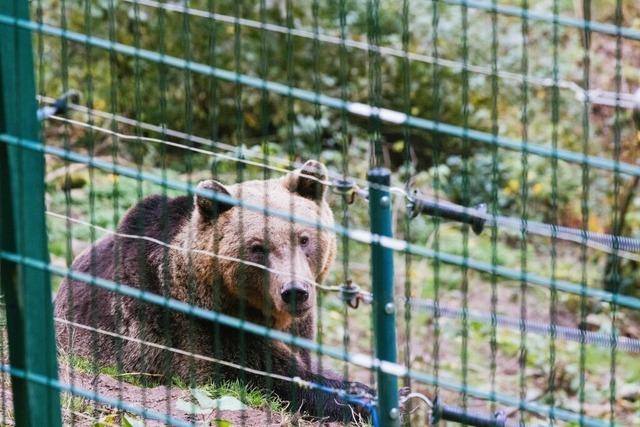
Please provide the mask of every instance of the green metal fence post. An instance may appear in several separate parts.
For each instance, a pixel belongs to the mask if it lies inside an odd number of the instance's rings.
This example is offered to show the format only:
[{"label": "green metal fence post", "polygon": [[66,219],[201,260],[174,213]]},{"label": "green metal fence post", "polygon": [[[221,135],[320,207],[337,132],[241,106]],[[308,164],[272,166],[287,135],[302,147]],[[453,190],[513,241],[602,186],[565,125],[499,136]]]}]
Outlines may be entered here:
[{"label": "green metal fence post", "polygon": [[[382,246],[374,240],[372,244],[371,260],[372,264],[373,312],[375,345],[376,356],[380,361],[397,362],[394,292],[394,279],[393,250]],[[369,202],[371,229],[372,233],[379,236],[392,236],[392,221],[391,200],[388,188],[390,181],[390,170],[383,168],[372,168],[367,175],[370,183]],[[381,426],[399,426],[398,389],[398,380],[396,376],[378,370],[377,374],[378,388],[378,404]]]},{"label": "green metal fence post", "polygon": [[[9,345],[9,362],[16,368],[56,380],[58,376],[49,272],[45,270],[4,261],[0,265],[0,279],[5,300]],[[44,157],[42,153],[0,143],[0,250],[15,253],[45,262],[49,262],[45,219],[44,188]],[[0,25],[0,133],[31,140],[39,140],[39,127],[36,117],[37,110],[31,37],[31,31],[8,25]],[[22,426],[59,426],[61,422],[59,393],[57,389],[12,376],[12,384],[15,424]],[[24,20],[29,20],[28,0],[2,0],[0,4],[0,13]]]}]

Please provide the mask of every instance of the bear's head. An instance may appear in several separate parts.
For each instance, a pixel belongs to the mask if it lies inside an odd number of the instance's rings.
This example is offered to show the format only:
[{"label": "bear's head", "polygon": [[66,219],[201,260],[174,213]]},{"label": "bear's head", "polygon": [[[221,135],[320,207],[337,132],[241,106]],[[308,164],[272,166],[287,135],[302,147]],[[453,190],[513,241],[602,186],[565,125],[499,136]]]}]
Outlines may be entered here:
[{"label": "bear's head", "polygon": [[[249,312],[258,313],[263,317],[250,319],[281,330],[288,329],[296,319],[313,317],[316,297],[316,285],[325,279],[333,262],[336,251],[335,235],[321,227],[333,224],[333,215],[325,199],[327,191],[327,169],[318,161],[307,161],[303,167],[277,179],[248,181],[227,186],[213,180],[201,181],[197,187],[242,200],[245,205],[257,206],[305,220],[304,224],[258,210],[215,201],[199,195],[195,196],[194,210],[188,228],[189,235],[180,242],[191,248],[189,262],[197,294],[193,300],[198,305],[223,311],[234,316]],[[179,266],[173,265],[174,272],[186,268],[184,258]],[[216,253],[216,257],[206,256],[205,252]]]}]

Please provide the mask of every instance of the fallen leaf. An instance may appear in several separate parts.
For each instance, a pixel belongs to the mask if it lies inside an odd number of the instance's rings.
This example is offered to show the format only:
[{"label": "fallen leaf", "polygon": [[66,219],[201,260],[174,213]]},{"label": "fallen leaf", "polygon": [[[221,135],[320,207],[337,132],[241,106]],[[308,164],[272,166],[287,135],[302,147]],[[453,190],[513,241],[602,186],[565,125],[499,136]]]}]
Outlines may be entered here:
[{"label": "fallen leaf", "polygon": [[214,399],[210,398],[208,394],[204,390],[200,389],[191,389],[190,391],[193,396],[197,401],[199,406],[204,409],[211,409],[215,408],[216,402]]},{"label": "fallen leaf", "polygon": [[116,425],[118,425],[119,421],[118,420],[118,414],[114,413],[105,416],[101,418],[92,425],[92,427],[108,427]]},{"label": "fallen leaf", "polygon": [[143,421],[132,416],[127,414],[124,414],[121,422],[123,427],[144,427],[144,423]]},{"label": "fallen leaf", "polygon": [[198,405],[191,402],[186,401],[182,399],[178,399],[176,403],[176,409],[189,414],[200,415],[207,415],[212,412],[212,408],[203,408]]},{"label": "fallen leaf", "polygon": [[223,396],[214,400],[214,408],[218,408],[221,410],[228,410],[233,411],[244,410],[248,407],[241,402],[241,401],[234,397],[230,396]]}]

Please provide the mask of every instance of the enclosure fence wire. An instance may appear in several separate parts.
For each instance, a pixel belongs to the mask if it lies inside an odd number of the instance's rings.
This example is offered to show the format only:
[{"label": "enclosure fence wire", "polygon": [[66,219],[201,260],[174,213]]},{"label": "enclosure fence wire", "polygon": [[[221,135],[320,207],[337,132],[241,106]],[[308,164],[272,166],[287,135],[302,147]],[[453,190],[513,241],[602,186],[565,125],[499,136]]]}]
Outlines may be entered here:
[{"label": "enclosure fence wire", "polygon": [[417,129],[442,133],[454,137],[467,137],[474,141],[507,149],[550,158],[556,157],[561,160],[587,167],[612,171],[617,170],[622,173],[634,176],[640,175],[640,167],[624,162],[617,162],[597,156],[582,155],[566,150],[553,151],[543,146],[509,138],[501,137],[496,138],[485,132],[460,127],[421,118],[384,108],[380,108],[358,102],[345,102],[339,99],[324,95],[319,95],[309,91],[231,71],[225,70],[167,55],[160,55],[155,52],[70,31],[44,24],[39,25],[30,21],[17,20],[5,15],[0,15],[0,25],[12,25],[39,33],[62,38],[117,52],[129,56],[160,64],[165,64],[180,69],[187,69],[197,73],[244,85],[258,89],[264,87],[274,93],[309,102],[315,102],[328,107],[346,110],[355,115],[378,119],[384,122],[398,125],[405,124]]},{"label": "enclosure fence wire", "polygon": [[[640,255],[635,254],[640,250],[640,241],[622,236],[615,236],[599,233],[590,232],[579,229],[546,224],[533,221],[524,221],[525,228],[522,219],[512,218],[487,213],[482,209],[462,207],[441,201],[443,202],[430,202],[435,206],[454,211],[470,217],[483,220],[485,225],[498,228],[505,232],[514,231],[519,233],[534,234],[581,244],[631,260],[640,261]],[[63,117],[52,115],[51,119],[101,132],[121,140],[143,143],[148,142],[162,144],[222,159],[262,168],[281,173],[288,173],[290,169],[267,165],[258,161],[253,161],[240,157],[218,153],[179,143],[155,138],[125,134],[87,123]],[[373,188],[385,188],[401,196],[406,196],[410,203],[412,199],[403,188],[395,187],[390,187],[373,184]],[[308,176],[308,178],[324,185],[332,187],[336,186],[334,181],[321,180],[313,176]],[[365,190],[355,190],[358,194],[366,199],[367,195]]]},{"label": "enclosure fence wire", "polygon": [[[340,37],[321,32],[318,21],[318,2],[313,2],[313,31],[295,28],[291,2],[286,2],[286,26],[266,22],[265,3],[261,2],[261,21],[240,17],[242,7],[237,3],[234,16],[216,13],[212,1],[207,11],[180,4],[141,0],[109,1],[109,39],[94,36],[90,25],[92,6],[87,1],[84,12],[86,26],[83,33],[68,30],[63,0],[60,27],[44,23],[41,14],[35,22],[0,13],[0,25],[39,34],[40,58],[44,35],[59,39],[66,60],[69,42],[84,46],[84,67],[91,71],[96,49],[109,51],[111,67],[116,68],[116,54],[134,59],[135,118],[116,114],[115,87],[118,81],[112,81],[111,113],[94,108],[93,94],[96,75],[85,73],[87,106],[71,105],[71,109],[86,114],[85,121],[54,115],[48,117],[64,126],[63,148],[0,132],[0,141],[12,147],[55,156],[64,162],[63,176],[68,179],[74,163],[89,166],[89,222],[73,217],[68,193],[65,214],[47,211],[42,214],[65,222],[67,254],[71,253],[71,223],[89,227],[91,244],[98,240],[97,231],[127,239],[153,242],[168,250],[185,251],[180,247],[142,235],[121,233],[96,224],[94,172],[101,171],[136,179],[138,199],[143,199],[143,182],[159,185],[166,199],[168,189],[204,197],[291,222],[332,232],[344,240],[343,276],[347,277],[354,266],[349,262],[348,241],[377,245],[405,255],[405,266],[409,271],[413,256],[433,260],[435,293],[433,300],[412,297],[412,281],[406,277],[404,298],[396,298],[405,308],[406,334],[410,335],[411,309],[427,311],[435,316],[434,375],[412,368],[408,343],[404,363],[390,363],[370,355],[349,353],[347,335],[342,349],[289,334],[226,315],[198,308],[194,299],[184,302],[101,278],[94,269],[97,261],[93,252],[90,275],[72,270],[68,255],[65,268],[20,254],[0,251],[3,260],[85,282],[93,289],[102,288],[201,319],[238,328],[243,341],[246,332],[271,338],[368,369],[435,386],[437,397],[440,388],[462,394],[462,410],[467,413],[469,396],[519,408],[521,425],[525,424],[525,411],[582,425],[613,425],[616,421],[616,352],[640,353],[640,340],[618,335],[616,321],[620,307],[640,310],[640,299],[613,291],[588,288],[587,247],[638,262],[640,247],[637,240],[620,236],[616,226],[622,176],[640,177],[640,166],[621,158],[620,109],[640,106],[640,93],[621,93],[621,39],[640,41],[640,31],[622,26],[622,1],[616,0],[616,25],[592,21],[590,1],[583,4],[584,20],[559,16],[557,0],[553,0],[553,15],[532,11],[525,0],[520,8],[473,0],[434,0],[433,5],[433,57],[409,51],[408,35],[409,1],[403,2],[403,37],[402,50],[380,45],[380,1],[367,2],[368,33],[364,42],[346,37],[345,3],[340,1]],[[294,100],[314,104],[315,146],[320,147],[319,125],[320,107],[339,110],[346,130],[347,113],[369,119],[371,166],[383,165],[381,124],[402,125],[405,138],[405,166],[410,169],[410,131],[427,131],[437,138],[444,135],[460,138],[466,151],[472,142],[488,145],[492,150],[492,190],[495,197],[499,147],[520,153],[523,166],[521,178],[522,216],[515,218],[500,216],[493,203],[491,212],[462,206],[461,213],[480,219],[491,228],[491,263],[470,259],[468,224],[462,227],[462,256],[441,251],[440,221],[436,216],[433,249],[410,242],[410,237],[395,239],[351,227],[347,203],[343,203],[342,225],[330,225],[296,216],[292,205],[288,213],[272,209],[266,199],[263,206],[194,187],[192,154],[202,154],[236,164],[237,181],[244,181],[244,166],[260,167],[267,179],[272,172],[287,174],[297,165],[293,133]],[[235,84],[235,139],[246,142],[243,115],[243,88],[260,89],[265,121],[266,97],[271,93],[286,97],[288,158],[250,153],[237,146],[217,141],[215,129],[210,139],[192,134],[192,87],[196,75]],[[409,61],[444,66],[462,74],[462,126],[441,122],[437,102],[432,120],[413,115],[408,100],[401,111],[382,107],[381,60],[387,56],[404,60],[404,100],[411,88]],[[298,88],[293,75],[293,36],[314,41],[315,58],[319,57],[320,42],[340,46],[342,75],[348,47],[368,53],[369,103],[350,101],[345,85],[340,98],[322,94],[316,69],[313,90]],[[528,220],[528,160],[532,155],[552,160],[552,206],[558,204],[558,161],[581,167],[581,229],[559,226],[557,214],[550,225]],[[492,133],[469,128],[469,72],[491,77],[494,104],[498,95],[498,78],[522,85],[522,136],[518,139],[499,136],[497,105],[492,107]],[[185,132],[142,121],[142,60],[165,70],[169,67],[183,71]],[[213,51],[211,65],[193,61],[190,16],[233,25],[234,71],[218,67]],[[184,58],[146,49],[140,38],[141,6],[157,10],[162,18],[165,12],[183,13]],[[587,345],[610,348],[609,423],[585,416]],[[579,412],[574,412],[557,407],[554,396],[556,350],[562,340],[580,343]],[[520,329],[520,394],[518,398],[496,392],[496,332],[499,326]],[[171,425],[192,425],[181,420],[146,409],[144,390],[141,408],[126,403],[121,395],[117,400],[75,387],[73,373],[68,384],[4,364],[0,370],[22,378]],[[549,337],[551,399],[547,405],[527,400],[526,361],[529,332]],[[586,323],[588,298],[607,303],[612,307],[610,334],[557,325],[558,292],[579,295],[581,323]],[[348,393],[296,377],[280,375],[75,322],[56,317],[58,323],[253,373],[347,397]],[[588,231],[590,172],[592,168],[614,173],[613,235]],[[593,32],[616,37],[616,92],[590,88],[590,39]],[[491,325],[491,392],[469,385],[469,332],[471,321]],[[585,39],[583,85],[558,78],[558,27],[581,29]],[[583,107],[582,153],[558,148],[559,89],[572,91]],[[523,72],[517,73],[497,68],[497,15],[521,18]],[[536,22],[552,24],[554,45],[552,78],[530,76],[527,52],[529,25]],[[530,142],[528,110],[529,84],[553,90],[551,144]],[[470,65],[468,55],[468,10],[491,12],[493,40],[491,66]],[[442,323],[445,316],[462,322],[461,381],[450,381],[438,368]],[[439,3],[460,6],[462,31],[462,62],[438,57]],[[599,104],[616,108],[612,159],[589,154],[590,105]],[[163,156],[162,175],[146,172],[141,158],[130,167],[123,164],[118,152],[119,141],[159,144]],[[287,73],[285,85],[268,79],[264,34],[268,32],[286,35]],[[462,308],[441,305],[439,291],[439,263],[457,266],[462,270]],[[556,260],[559,239],[579,244],[582,280],[578,283],[558,279]],[[490,274],[492,290],[490,314],[469,309],[468,271]],[[530,235],[550,237],[552,267],[549,278],[531,272],[527,253]],[[259,78],[243,72],[242,28],[261,30],[262,48]],[[497,314],[497,276],[520,283],[520,318]],[[497,264],[497,234],[502,230],[520,233],[520,271]],[[527,297],[531,285],[551,290],[550,323],[527,320]],[[133,6],[133,45],[116,41],[114,3]],[[167,146],[186,150],[186,184],[168,178],[165,159]],[[187,254],[198,253],[293,278],[302,276],[241,259],[190,248]],[[363,199],[367,199],[366,180],[349,176],[345,162],[340,173],[333,173],[329,181],[308,177],[331,188],[339,177],[361,185],[353,191]],[[85,129],[88,156],[74,151],[68,136],[73,125]],[[113,140],[111,162],[96,156],[94,150],[98,132]],[[463,158],[462,205],[470,206],[469,159]],[[411,202],[409,171],[403,189],[396,185],[375,187],[389,190],[404,202]],[[439,70],[434,66],[434,99],[440,99]],[[323,291],[342,292],[342,286],[312,283]],[[436,206],[446,206],[439,194],[439,177],[435,172]],[[114,223],[118,223],[118,190],[114,182]],[[63,89],[68,90],[68,66],[65,60],[62,75]],[[135,135],[121,132],[119,123],[135,128]],[[95,124],[95,117],[110,121],[110,129]],[[193,143],[224,150],[227,154],[197,147]],[[363,299],[369,302],[376,296],[363,291]],[[145,137],[145,131],[161,134],[161,138]],[[165,97],[167,82],[162,79],[160,91]],[[621,281],[615,264],[612,281]],[[405,233],[412,233],[407,214]],[[349,325],[345,308],[345,331]],[[160,103],[165,116],[166,101]]]},{"label": "enclosure fence wire", "polygon": [[[381,237],[362,230],[346,229],[336,225],[319,225],[315,222],[269,208],[246,203],[240,200],[209,191],[205,191],[171,180],[165,180],[155,175],[102,161],[50,146],[44,146],[38,142],[21,140],[5,134],[0,134],[0,140],[8,144],[23,147],[31,150],[43,152],[87,164],[105,171],[155,183],[169,188],[203,196],[219,201],[263,213],[267,215],[290,220],[314,227],[319,227],[358,242],[368,244],[376,241],[382,246],[400,252],[409,252],[416,255],[441,261],[446,263],[459,266],[465,265],[477,271],[495,274],[508,279],[517,280],[525,280],[529,283],[548,288],[553,284],[548,279],[528,272],[524,274],[511,269],[469,259],[465,260],[459,256],[426,248],[419,245],[410,244],[405,241],[387,237]],[[606,302],[612,302],[629,308],[636,309],[640,308],[640,300],[634,297],[589,288],[559,279],[553,285],[563,291],[591,297]]]},{"label": "enclosure fence wire", "polygon": [[[495,313],[488,314],[467,309],[456,309],[439,304],[437,307],[433,301],[422,299],[410,298],[405,301],[409,307],[425,310],[434,313],[439,317],[445,317],[462,319],[466,316],[468,321],[473,321],[490,324],[495,321],[495,326],[518,328],[523,324],[528,332],[536,333],[551,336],[553,329],[556,338],[579,343],[583,341],[589,344],[610,348],[613,344],[610,334],[601,333],[573,328],[559,326],[554,322],[547,324],[525,320],[524,322],[519,319],[506,316],[502,316]],[[77,219],[68,217],[54,212],[46,211],[48,216],[95,229],[118,237],[134,239],[143,239],[171,249],[183,251],[185,249],[145,236],[124,234]],[[296,277],[293,273],[274,269],[242,259],[229,257],[211,252],[191,248],[190,251],[247,265],[273,273],[292,277]],[[640,340],[621,336],[615,338],[615,344],[619,350],[629,352],[640,353]],[[324,291],[335,292],[343,292],[343,288],[338,285],[324,285],[314,282],[314,286]],[[370,292],[360,291],[363,301],[368,304],[372,303],[373,296]]]},{"label": "enclosure fence wire", "polygon": [[[474,387],[464,387],[458,383],[442,378],[436,379],[431,375],[413,370],[409,372],[404,366],[379,360],[363,354],[350,354],[326,345],[318,346],[315,342],[218,313],[207,310],[175,300],[107,280],[48,264],[26,257],[0,251],[0,258],[46,270],[54,274],[71,278],[124,295],[136,298],[142,301],[166,307],[205,320],[222,323],[234,327],[241,327],[249,332],[279,340],[285,343],[314,351],[368,369],[378,369],[386,373],[400,377],[408,374],[413,380],[432,385],[437,384],[442,388],[460,393],[464,392],[477,398],[491,400],[546,416],[554,412],[557,418],[567,421],[580,421],[587,426],[602,426],[606,424],[599,420],[580,416],[570,411],[559,409],[553,409],[545,405],[526,401],[506,395],[492,394]],[[18,375],[25,375],[22,371],[3,365],[2,369]],[[90,399],[100,402],[112,402],[110,399],[98,398],[94,393],[90,393]],[[118,400],[119,404],[107,403],[108,405],[129,410],[124,402]],[[25,376],[34,381],[41,382],[43,377],[34,374]],[[85,396],[80,389],[68,390],[80,396]],[[54,381],[51,386],[58,388],[67,385]],[[140,410],[133,410],[130,412],[138,414]],[[145,417],[156,419],[146,413]],[[44,381],[52,381],[45,377]],[[171,422],[172,425],[182,425]]]},{"label": "enclosure fence wire", "polygon": [[640,103],[640,93],[614,92],[596,89],[586,90],[581,87],[575,82],[553,78],[532,76],[501,70],[494,70],[490,67],[465,63],[431,56],[408,51],[408,49],[398,49],[312,31],[269,23],[217,13],[212,13],[175,3],[164,3],[151,0],[120,0],[127,3],[140,5],[175,12],[185,13],[191,16],[205,18],[229,24],[236,24],[250,28],[296,36],[321,42],[344,46],[401,58],[413,61],[443,66],[460,72],[468,71],[489,76],[495,75],[501,79],[510,80],[516,83],[527,83],[543,87],[565,89],[574,92],[577,101],[582,102],[588,98],[591,103],[632,109],[637,107]]}]

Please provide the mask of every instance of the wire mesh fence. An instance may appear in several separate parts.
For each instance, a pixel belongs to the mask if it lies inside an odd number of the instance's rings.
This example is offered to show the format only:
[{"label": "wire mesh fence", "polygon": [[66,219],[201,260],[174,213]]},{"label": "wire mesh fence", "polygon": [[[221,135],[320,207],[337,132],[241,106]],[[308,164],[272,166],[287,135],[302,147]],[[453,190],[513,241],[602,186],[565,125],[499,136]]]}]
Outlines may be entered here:
[{"label": "wire mesh fence", "polygon": [[1,412],[3,425],[273,425],[330,422],[363,425],[432,425],[448,423],[481,426],[532,425],[634,425],[640,422],[640,301],[637,270],[640,241],[634,238],[640,210],[635,200],[640,96],[638,6],[621,0],[520,2],[431,0],[296,2],[292,1],[8,0],[0,4],[0,249],[3,307]]}]

